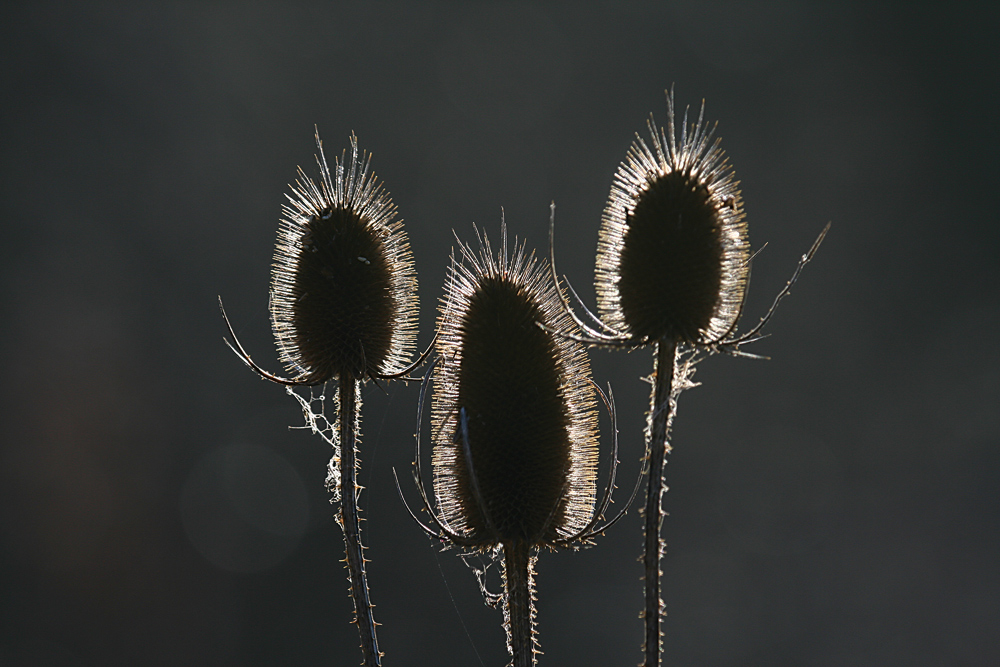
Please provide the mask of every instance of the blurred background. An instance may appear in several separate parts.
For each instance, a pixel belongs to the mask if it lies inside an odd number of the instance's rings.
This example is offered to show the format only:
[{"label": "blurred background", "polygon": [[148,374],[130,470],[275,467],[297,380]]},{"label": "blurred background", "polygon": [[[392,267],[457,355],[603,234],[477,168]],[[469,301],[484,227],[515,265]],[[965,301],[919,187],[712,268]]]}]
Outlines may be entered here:
[{"label": "blurred background", "polygon": [[[559,264],[590,305],[597,227],[614,171],[650,112],[665,122],[664,90],[674,84],[679,107],[705,105],[742,184],[753,246],[769,245],[755,263],[747,323],[763,312],[826,221],[833,231],[754,351],[772,361],[709,357],[696,370],[702,385],[682,395],[667,472],[664,665],[983,665],[1000,663],[1000,378],[997,184],[998,11],[984,3],[944,6],[714,2],[532,3],[26,3],[1,9],[0,327],[0,665],[357,665],[361,658],[342,563],[343,545],[323,483],[330,450],[305,430],[299,406],[279,387],[259,380],[222,344],[221,294],[244,346],[266,368],[279,371],[266,311],[270,265],[280,209],[298,164],[315,176],[313,129],[317,124],[332,158],[355,131],[404,218],[420,276],[421,346],[430,341],[454,231],[469,241],[473,221],[496,236],[503,211],[511,233],[545,251],[549,201],[556,203]],[[386,665],[502,665],[507,661],[500,612],[484,606],[474,575],[453,552],[441,552],[406,516],[391,475],[411,462],[418,387],[365,387],[361,453],[370,580]],[[593,550],[540,555],[538,617],[543,665],[632,665],[641,659],[640,519],[634,509]],[[651,353],[591,352],[596,380],[614,385],[622,444],[620,503],[639,470]]]}]

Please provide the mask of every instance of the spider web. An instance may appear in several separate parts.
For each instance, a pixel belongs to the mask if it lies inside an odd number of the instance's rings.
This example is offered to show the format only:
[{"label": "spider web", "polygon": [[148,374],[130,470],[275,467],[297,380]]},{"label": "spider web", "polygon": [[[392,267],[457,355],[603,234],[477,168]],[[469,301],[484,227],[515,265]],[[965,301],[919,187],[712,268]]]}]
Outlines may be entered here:
[{"label": "spider web", "polygon": [[[293,429],[307,429],[321,438],[333,448],[333,455],[328,464],[326,486],[332,495],[330,503],[340,502],[341,477],[339,466],[341,452],[339,436],[336,426],[336,419],[332,421],[326,415],[327,402],[326,389],[328,385],[302,387],[287,386],[285,391],[300,404],[305,421],[303,425],[289,427]],[[339,414],[338,395],[335,390],[331,398],[334,415]]]},{"label": "spider web", "polygon": [[477,551],[458,554],[462,561],[475,575],[485,603],[492,608],[497,608],[504,598],[505,592],[492,592],[487,581],[487,577],[491,571],[498,577],[502,565],[501,550],[497,549],[487,553]]}]

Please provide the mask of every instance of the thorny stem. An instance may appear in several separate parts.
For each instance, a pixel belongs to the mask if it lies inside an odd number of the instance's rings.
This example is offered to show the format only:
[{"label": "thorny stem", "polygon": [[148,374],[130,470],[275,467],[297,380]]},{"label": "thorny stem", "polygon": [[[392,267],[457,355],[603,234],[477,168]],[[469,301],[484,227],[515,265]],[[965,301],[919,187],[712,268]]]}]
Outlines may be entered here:
[{"label": "thorny stem", "polygon": [[372,604],[370,602],[362,544],[361,544],[357,501],[360,488],[356,483],[357,454],[356,445],[356,429],[358,412],[357,397],[359,382],[351,378],[342,378],[338,384],[339,400],[338,422],[341,454],[340,458],[341,486],[340,522],[344,532],[346,548],[346,560],[351,592],[355,608],[355,619],[360,635],[365,667],[379,667],[381,655],[378,648]]},{"label": "thorny stem", "polygon": [[653,392],[649,422],[649,442],[648,446],[649,472],[648,492],[644,513],[644,577],[645,603],[643,615],[645,624],[644,647],[644,667],[659,667],[662,647],[660,624],[663,604],[660,595],[660,561],[664,548],[660,533],[663,513],[661,502],[664,489],[663,472],[666,456],[670,449],[668,438],[669,430],[676,407],[676,396],[673,388],[676,362],[677,346],[673,339],[660,339],[656,347]]},{"label": "thorny stem", "polygon": [[536,558],[530,554],[531,546],[524,539],[503,544],[504,558],[505,604],[504,612],[508,639],[508,649],[512,656],[511,667],[533,667],[535,663],[534,620],[534,577],[533,564]]}]

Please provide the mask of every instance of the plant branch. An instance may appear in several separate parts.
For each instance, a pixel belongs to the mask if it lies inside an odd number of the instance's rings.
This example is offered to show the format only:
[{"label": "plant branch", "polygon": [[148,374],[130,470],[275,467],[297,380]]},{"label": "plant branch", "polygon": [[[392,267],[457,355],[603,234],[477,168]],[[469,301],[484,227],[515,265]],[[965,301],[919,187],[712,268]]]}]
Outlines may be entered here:
[{"label": "plant branch", "polygon": [[357,458],[357,424],[359,409],[357,397],[360,383],[352,378],[341,378],[338,384],[339,399],[338,422],[340,441],[341,503],[340,522],[344,532],[346,549],[346,558],[350,587],[355,609],[355,622],[358,627],[364,659],[363,667],[380,667],[381,654],[378,648],[372,605],[370,601],[360,531],[357,500],[360,489],[356,482]]},{"label": "plant branch", "polygon": [[534,599],[534,577],[533,564],[536,557],[530,554],[531,546],[524,539],[503,544],[504,558],[505,605],[504,611],[508,640],[508,649],[512,656],[511,667],[534,667],[535,661],[534,622],[535,618]]},{"label": "plant branch", "polygon": [[660,559],[665,549],[660,532],[663,514],[661,502],[664,489],[663,470],[667,454],[670,450],[668,438],[670,426],[676,409],[676,393],[674,385],[677,349],[676,342],[670,339],[661,339],[656,345],[654,379],[648,427],[648,444],[649,478],[644,516],[644,576],[645,604],[643,614],[645,628],[644,641],[644,667],[658,667],[662,650],[660,619],[663,612],[663,605],[660,595]]}]

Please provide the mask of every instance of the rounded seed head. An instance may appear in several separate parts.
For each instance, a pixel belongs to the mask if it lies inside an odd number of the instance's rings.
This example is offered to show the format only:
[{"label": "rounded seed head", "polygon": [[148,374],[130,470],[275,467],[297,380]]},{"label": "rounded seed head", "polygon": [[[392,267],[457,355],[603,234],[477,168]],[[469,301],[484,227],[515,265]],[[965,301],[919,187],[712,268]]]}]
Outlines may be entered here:
[{"label": "rounded seed head", "polygon": [[369,168],[370,155],[359,156],[356,137],[351,136],[351,156],[342,155],[331,174],[317,133],[318,161],[321,179],[318,185],[299,168],[299,177],[283,210],[273,262],[270,302],[272,326],[281,360],[296,379],[315,385],[337,377],[346,380],[392,374],[404,368],[415,347],[418,309],[416,276],[408,241],[390,198]]},{"label": "rounded seed head", "polygon": [[638,136],[617,171],[600,228],[595,279],[598,313],[605,323],[638,343],[646,343],[665,338],[695,345],[716,343],[733,329],[740,312],[747,279],[749,251],[746,222],[737,181],[712,130],[706,130],[702,114],[689,128],[685,113],[679,143],[675,135],[673,93],[668,94],[668,126],[665,132],[649,120],[652,149]]},{"label": "rounded seed head", "polygon": [[487,548],[516,539],[535,545],[544,545],[577,533],[588,524],[595,505],[597,454],[597,416],[588,358],[582,345],[554,332],[569,331],[571,325],[547,273],[520,245],[508,261],[505,230],[501,251],[494,256],[488,240],[481,236],[481,253],[459,242],[460,259],[452,256],[441,310],[437,343],[440,361],[434,372],[433,416],[434,442],[433,462],[435,494],[445,521],[467,540]]}]

